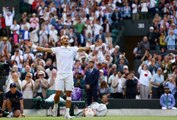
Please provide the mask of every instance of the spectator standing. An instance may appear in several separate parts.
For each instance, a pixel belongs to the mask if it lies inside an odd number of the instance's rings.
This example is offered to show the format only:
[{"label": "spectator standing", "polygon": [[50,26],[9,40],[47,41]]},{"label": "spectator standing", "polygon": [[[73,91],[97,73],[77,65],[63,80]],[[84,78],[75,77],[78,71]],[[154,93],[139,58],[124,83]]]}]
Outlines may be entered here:
[{"label": "spectator standing", "polygon": [[139,20],[139,11],[140,3],[139,5],[138,0],[134,0],[134,2],[132,4],[132,19],[135,20]]},{"label": "spectator standing", "polygon": [[27,72],[25,78],[22,82],[22,88],[23,94],[23,98],[28,99],[32,99],[33,98],[34,86],[34,82],[32,78],[32,74],[29,72]]},{"label": "spectator standing", "polygon": [[137,88],[138,80],[136,79],[135,78],[133,74],[134,73],[127,73],[126,75],[125,90],[125,94],[127,99],[135,99],[136,97],[137,92]]},{"label": "spectator standing", "polygon": [[11,13],[8,7],[3,7],[3,15],[5,19],[6,28],[7,36],[10,37],[10,27],[13,23],[13,19],[15,14],[15,10],[13,6],[12,11]]},{"label": "spectator standing", "polygon": [[169,33],[165,39],[165,40],[167,43],[167,49],[170,50],[175,50],[175,47],[176,37],[173,30],[170,30]]},{"label": "spectator standing", "polygon": [[5,83],[6,89],[5,91],[8,92],[9,91],[10,85],[11,83],[15,83],[18,90],[21,91],[22,90],[21,87],[22,89],[21,84],[21,79],[20,81],[19,76],[17,72],[13,72],[11,75],[11,77],[9,77],[6,81],[6,85]]},{"label": "spectator standing", "polygon": [[163,90],[162,85],[164,81],[164,77],[162,73],[162,69],[160,68],[158,68],[157,71],[157,73],[152,76],[151,85],[152,83],[152,98],[155,99],[159,99],[163,91],[162,88]]},{"label": "spectator standing", "polygon": [[5,27],[6,29],[5,19],[0,12],[0,36],[5,36],[6,32]]},{"label": "spectator standing", "polygon": [[140,84],[140,95],[141,99],[148,99],[149,91],[149,87],[150,83],[151,75],[150,71],[147,69],[147,65],[145,64],[141,64],[138,69],[138,73],[140,74],[139,80]]},{"label": "spectator standing", "polygon": [[148,4],[147,0],[141,0],[141,19],[147,19],[148,17],[147,18],[148,14],[148,10],[149,2]]},{"label": "spectator standing", "polygon": [[23,57],[20,53],[20,52],[19,48],[16,48],[14,54],[14,56],[13,54],[11,58],[11,62],[13,65],[16,61],[17,63],[18,69],[21,70],[23,66],[22,67],[23,61]]}]

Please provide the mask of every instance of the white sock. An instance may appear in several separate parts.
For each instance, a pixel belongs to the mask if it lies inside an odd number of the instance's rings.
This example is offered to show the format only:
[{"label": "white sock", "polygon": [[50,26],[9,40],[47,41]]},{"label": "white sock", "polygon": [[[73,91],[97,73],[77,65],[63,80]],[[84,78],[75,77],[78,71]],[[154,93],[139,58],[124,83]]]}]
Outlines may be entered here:
[{"label": "white sock", "polygon": [[54,109],[57,109],[58,107],[58,103],[54,103]]},{"label": "white sock", "polygon": [[69,114],[70,108],[66,108],[66,114]]}]

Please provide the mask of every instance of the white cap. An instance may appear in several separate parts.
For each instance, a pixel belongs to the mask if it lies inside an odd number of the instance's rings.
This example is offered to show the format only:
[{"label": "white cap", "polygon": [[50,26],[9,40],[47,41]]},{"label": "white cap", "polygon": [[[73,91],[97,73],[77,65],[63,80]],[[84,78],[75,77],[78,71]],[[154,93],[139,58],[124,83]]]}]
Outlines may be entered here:
[{"label": "white cap", "polygon": [[104,72],[101,68],[99,71],[103,73],[104,73]]},{"label": "white cap", "polygon": [[154,27],[151,26],[149,29],[154,30]]},{"label": "white cap", "polygon": [[119,45],[117,45],[114,47],[119,49],[120,48]]},{"label": "white cap", "polygon": [[41,74],[45,75],[45,72],[41,70],[38,72],[38,75],[43,75]]},{"label": "white cap", "polygon": [[125,65],[124,64],[123,69],[128,69],[128,67],[129,66]]},{"label": "white cap", "polygon": [[32,16],[36,16],[36,13],[33,13]]},{"label": "white cap", "polygon": [[66,35],[64,35],[60,37],[62,38],[60,39],[63,39],[65,37],[70,38]]}]

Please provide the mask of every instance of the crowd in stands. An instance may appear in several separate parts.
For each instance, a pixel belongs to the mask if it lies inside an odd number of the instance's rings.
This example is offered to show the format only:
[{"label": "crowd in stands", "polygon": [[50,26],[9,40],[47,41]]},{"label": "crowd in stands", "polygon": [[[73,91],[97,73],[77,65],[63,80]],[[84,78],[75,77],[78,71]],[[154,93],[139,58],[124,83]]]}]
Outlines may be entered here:
[{"label": "crowd in stands", "polygon": [[[141,98],[148,98],[149,94],[149,89],[151,85],[152,87],[152,98],[159,98],[160,96],[163,92],[163,87],[169,86],[168,87],[170,88],[170,92],[177,98],[176,94],[177,76],[177,57],[176,53],[177,47],[176,42],[177,44],[177,6],[177,2],[175,1],[161,1],[161,4],[159,4],[158,9],[160,10],[158,14],[157,12],[152,20],[152,25],[149,29],[149,31],[146,36],[143,37],[143,40],[138,43],[133,52],[135,57],[135,59],[141,60],[141,64],[138,70],[138,71],[140,75],[139,81],[141,85],[140,86],[140,94]],[[143,90],[145,94],[141,94]]]},{"label": "crowd in stands", "polygon": [[[8,92],[10,83],[15,82],[17,85],[19,90],[23,92],[23,98],[28,99],[38,96],[45,98],[47,90],[55,90],[55,79],[57,74],[55,54],[43,53],[39,53],[26,45],[29,41],[37,45],[45,47],[52,47],[61,46],[60,39],[61,35],[68,35],[70,44],[72,46],[76,46],[80,47],[87,46],[95,46],[93,50],[87,53],[85,52],[79,52],[76,56],[73,70],[74,76],[74,83],[75,87],[80,87],[81,89],[85,89],[84,75],[88,67],[88,60],[95,60],[95,66],[100,72],[98,97],[127,98],[135,99],[138,92],[141,99],[149,99],[149,89],[152,84],[152,98],[160,98],[162,85],[168,85],[174,96],[176,93],[176,89],[177,67],[176,68],[177,58],[176,54],[167,52],[176,50],[177,27],[177,2],[174,0],[162,0],[158,1],[154,0],[135,0],[131,1],[127,0],[34,0],[30,14],[25,12],[21,16],[21,20],[17,22],[14,18],[15,14],[15,9],[4,6],[2,15],[0,13],[0,33],[1,37],[0,48],[0,60],[2,64],[8,64],[10,68],[9,75],[5,77],[5,83],[3,87],[4,92]],[[116,28],[114,23],[118,23],[120,20],[127,19],[137,20],[151,18],[154,17],[152,26],[147,34],[134,50],[133,53],[136,59],[140,59],[142,63],[138,69],[139,77],[134,76],[136,71],[129,71],[129,62],[126,57],[126,53],[120,51],[119,45],[113,45],[111,34],[112,29]],[[154,50],[153,54],[150,50]]]}]

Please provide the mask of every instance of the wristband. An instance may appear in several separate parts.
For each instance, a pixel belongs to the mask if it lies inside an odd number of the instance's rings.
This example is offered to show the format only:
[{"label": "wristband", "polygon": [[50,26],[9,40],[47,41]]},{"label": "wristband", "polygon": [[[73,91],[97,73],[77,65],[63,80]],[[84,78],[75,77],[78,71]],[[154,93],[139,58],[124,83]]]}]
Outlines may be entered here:
[{"label": "wristband", "polygon": [[32,44],[32,48],[35,49],[39,46],[33,45]]}]

